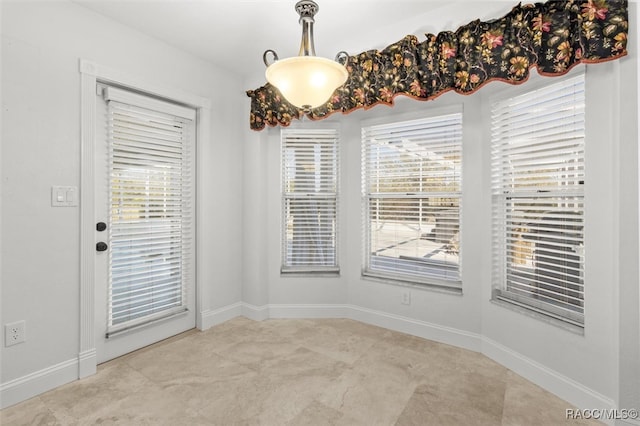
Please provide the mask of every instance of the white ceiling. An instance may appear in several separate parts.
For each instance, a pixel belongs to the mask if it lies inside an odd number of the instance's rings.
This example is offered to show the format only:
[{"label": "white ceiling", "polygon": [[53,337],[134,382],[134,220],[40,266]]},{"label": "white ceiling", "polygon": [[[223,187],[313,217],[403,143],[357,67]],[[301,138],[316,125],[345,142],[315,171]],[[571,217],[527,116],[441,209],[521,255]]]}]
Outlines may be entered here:
[{"label": "white ceiling", "polygon": [[[247,77],[263,74],[262,54],[267,49],[274,49],[281,59],[298,54],[301,35],[301,29],[294,6],[297,0],[72,0],[94,11],[222,67]],[[477,0],[451,0],[447,1],[423,0],[317,0],[319,11],[315,18],[314,36],[317,55],[332,58],[342,49],[353,55],[372,48],[381,49],[409,34],[415,34],[420,41],[425,40],[424,33],[436,33],[443,30],[453,30],[475,19],[491,19],[501,17],[517,4],[516,0],[483,1]]]}]

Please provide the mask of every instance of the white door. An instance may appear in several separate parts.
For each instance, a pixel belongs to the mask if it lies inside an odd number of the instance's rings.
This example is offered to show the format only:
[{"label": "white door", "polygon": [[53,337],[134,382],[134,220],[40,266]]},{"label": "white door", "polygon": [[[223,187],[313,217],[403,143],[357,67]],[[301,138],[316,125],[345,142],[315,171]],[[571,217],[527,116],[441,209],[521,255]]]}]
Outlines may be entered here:
[{"label": "white door", "polygon": [[98,363],[106,361],[195,327],[195,110],[116,88],[99,85],[96,92],[96,198],[96,346]]}]

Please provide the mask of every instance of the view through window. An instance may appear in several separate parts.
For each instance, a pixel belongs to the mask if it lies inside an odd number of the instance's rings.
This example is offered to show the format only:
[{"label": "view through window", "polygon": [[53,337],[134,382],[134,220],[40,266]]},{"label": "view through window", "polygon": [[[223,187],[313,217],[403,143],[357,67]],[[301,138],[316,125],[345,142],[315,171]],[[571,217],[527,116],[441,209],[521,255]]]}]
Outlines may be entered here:
[{"label": "view through window", "polygon": [[527,307],[577,325],[583,325],[584,293],[584,185],[585,179],[584,156],[585,121],[584,72],[576,76],[515,97],[495,102],[492,109],[492,178],[494,205],[494,298]]},{"label": "view through window", "polygon": [[362,186],[364,204],[365,242],[365,258],[364,273],[368,275],[414,282],[460,287],[460,217],[462,116],[460,112],[421,119],[364,127],[362,131]]},{"label": "view through window", "polygon": [[338,271],[337,244],[338,179],[338,132],[334,129],[287,129],[282,131],[282,193],[283,197],[282,222],[282,272]]}]

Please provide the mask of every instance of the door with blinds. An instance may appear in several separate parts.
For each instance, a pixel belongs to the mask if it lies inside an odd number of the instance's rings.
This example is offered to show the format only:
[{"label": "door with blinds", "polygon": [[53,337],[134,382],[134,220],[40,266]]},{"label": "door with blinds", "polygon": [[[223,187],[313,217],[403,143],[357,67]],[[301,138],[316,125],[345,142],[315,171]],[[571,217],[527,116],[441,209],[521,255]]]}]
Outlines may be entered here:
[{"label": "door with blinds", "polygon": [[195,116],[194,109],[112,87],[99,86],[97,91],[96,150],[96,268],[96,314],[97,340],[96,345],[98,361],[103,362],[195,327]]}]

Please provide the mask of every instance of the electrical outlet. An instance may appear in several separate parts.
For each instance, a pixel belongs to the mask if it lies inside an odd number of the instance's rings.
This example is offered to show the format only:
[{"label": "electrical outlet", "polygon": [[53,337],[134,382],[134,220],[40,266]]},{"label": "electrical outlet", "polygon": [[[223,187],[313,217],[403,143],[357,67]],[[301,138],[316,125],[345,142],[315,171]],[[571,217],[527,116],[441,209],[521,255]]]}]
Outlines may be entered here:
[{"label": "electrical outlet", "polygon": [[411,303],[411,294],[410,290],[403,290],[402,292],[402,296],[401,303],[405,305],[410,305]]},{"label": "electrical outlet", "polygon": [[6,347],[14,345],[25,341],[26,339],[25,320],[5,324],[5,345]]}]

